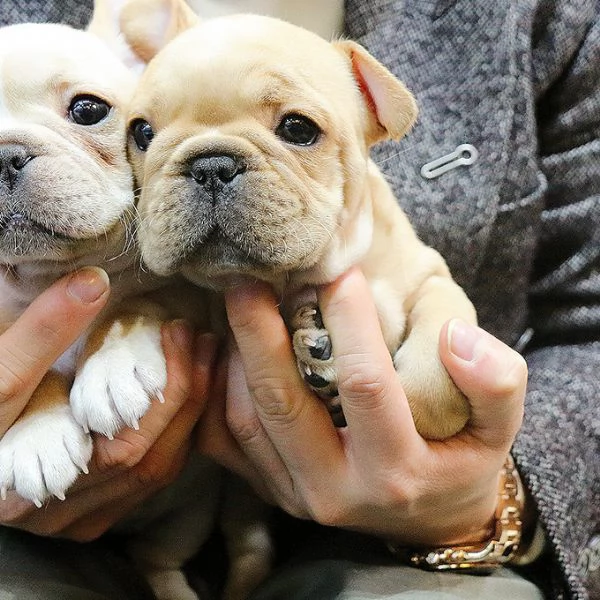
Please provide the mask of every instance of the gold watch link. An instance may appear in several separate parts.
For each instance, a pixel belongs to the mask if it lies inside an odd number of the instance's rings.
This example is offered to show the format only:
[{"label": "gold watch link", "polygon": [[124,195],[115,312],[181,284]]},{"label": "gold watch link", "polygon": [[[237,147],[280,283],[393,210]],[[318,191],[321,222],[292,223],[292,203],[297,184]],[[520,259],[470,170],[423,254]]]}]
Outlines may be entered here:
[{"label": "gold watch link", "polygon": [[455,570],[479,572],[488,572],[508,562],[515,554],[521,541],[522,525],[521,521],[524,505],[524,494],[521,481],[511,456],[509,455],[504,464],[498,481],[498,502],[495,514],[495,532],[490,540],[477,544],[414,550],[387,544],[395,555],[402,557],[411,565],[429,570]]}]

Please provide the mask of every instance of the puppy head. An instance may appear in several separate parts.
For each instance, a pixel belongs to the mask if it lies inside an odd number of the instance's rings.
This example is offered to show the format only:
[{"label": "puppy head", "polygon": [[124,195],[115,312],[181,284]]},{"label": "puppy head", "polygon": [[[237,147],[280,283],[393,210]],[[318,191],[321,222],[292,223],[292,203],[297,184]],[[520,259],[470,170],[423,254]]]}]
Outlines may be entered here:
[{"label": "puppy head", "polygon": [[[151,60],[134,94],[130,123],[130,154],[142,193],[138,206],[142,220],[139,237],[143,258],[151,269],[163,274],[179,270],[198,283],[220,287],[238,276],[252,276],[280,285],[302,272],[304,282],[318,283],[332,279],[354,262],[370,243],[368,152],[370,145],[388,137],[400,138],[417,116],[414,101],[403,85],[361,47],[348,41],[332,44],[307,31],[281,21],[265,17],[241,15],[199,22],[178,35]],[[173,29],[164,26],[177,20],[162,18],[162,34],[142,36],[138,12],[132,42],[173,37]],[[161,0],[163,6],[178,7],[178,0]],[[153,49],[145,45],[144,56],[152,55]],[[128,36],[127,21],[121,23]]]},{"label": "puppy head", "polygon": [[96,35],[55,24],[24,24],[0,28],[0,262],[11,265],[48,265],[68,260],[70,267],[87,258],[96,262],[109,252],[108,247],[118,239],[122,251],[124,232],[124,213],[133,207],[132,176],[126,153],[126,110],[135,79],[118,58]]}]

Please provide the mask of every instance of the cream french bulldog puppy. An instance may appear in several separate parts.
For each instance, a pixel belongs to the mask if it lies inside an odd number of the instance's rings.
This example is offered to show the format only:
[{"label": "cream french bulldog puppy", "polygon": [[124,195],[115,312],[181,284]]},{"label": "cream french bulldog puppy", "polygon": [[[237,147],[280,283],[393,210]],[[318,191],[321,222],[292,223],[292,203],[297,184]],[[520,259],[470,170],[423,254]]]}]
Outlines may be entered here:
[{"label": "cream french bulldog puppy", "polygon": [[[126,155],[126,115],[136,75],[120,61],[123,49],[110,17],[118,7],[106,0],[99,0],[88,32],[53,24],[25,24],[0,28],[0,321],[5,329],[39,293],[60,276],[84,265],[101,265],[111,276],[111,300],[99,318],[43,379],[21,416],[0,440],[0,494],[16,493],[40,506],[51,495],[64,499],[65,493],[81,472],[85,472],[92,453],[92,431],[111,437],[124,426],[135,427],[153,399],[160,398],[166,381],[166,367],[160,340],[160,324],[169,316],[185,316],[206,329],[209,315],[202,309],[206,294],[188,283],[159,278],[142,270],[134,236],[136,218],[132,171]],[[242,514],[221,512],[221,470],[211,461],[193,458],[178,481],[149,502],[118,528],[131,534],[130,550],[161,600],[197,599],[180,569],[210,535],[220,511],[231,556],[231,575],[226,597],[232,600],[244,597],[269,568],[270,542],[259,516],[255,521],[254,498],[245,499],[245,490],[235,490],[234,497],[240,499]]]},{"label": "cream french bulldog puppy", "polygon": [[350,41],[329,42],[305,30],[273,18],[245,15],[199,20],[181,0],[130,1],[123,10],[121,25],[129,45],[143,60],[151,60],[135,91],[130,120],[130,151],[136,178],[142,190],[138,206],[142,221],[138,235],[144,263],[161,276],[179,272],[194,283],[219,290],[241,277],[257,278],[272,284],[292,310],[288,318],[300,370],[309,384],[327,401],[336,422],[343,425],[336,398],[335,356],[315,304],[305,305],[306,292],[333,280],[353,265],[359,265],[368,278],[379,313],[382,331],[407,395],[418,431],[427,438],[445,438],[462,429],[469,416],[468,403],[452,382],[438,356],[438,338],[443,323],[455,316],[475,323],[474,306],[452,278],[441,256],[419,240],[378,169],[369,158],[369,147],[383,139],[402,137],[414,123],[417,111],[413,97],[399,81],[360,46]]}]

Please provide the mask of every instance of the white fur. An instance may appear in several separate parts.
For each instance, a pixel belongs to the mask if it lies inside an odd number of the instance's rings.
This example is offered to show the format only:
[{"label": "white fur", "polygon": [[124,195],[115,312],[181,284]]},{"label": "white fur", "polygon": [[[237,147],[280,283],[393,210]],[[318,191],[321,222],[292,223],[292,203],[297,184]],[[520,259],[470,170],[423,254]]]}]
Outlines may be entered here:
[{"label": "white fur", "polygon": [[33,414],[18,421],[4,436],[0,441],[0,488],[3,498],[9,489],[15,489],[20,496],[33,502],[39,507],[47,497],[53,495],[60,499],[64,499],[66,491],[82,472],[87,472],[87,465],[92,455],[92,442],[90,436],[84,432],[75,420],[68,405],[60,405]]},{"label": "white fur", "polygon": [[166,383],[166,362],[162,351],[160,337],[160,323],[140,316],[131,328],[125,329],[118,323],[113,324],[106,336],[100,349],[88,358],[77,374],[71,392],[70,400],[75,418],[84,429],[99,432],[110,438],[125,425],[138,429],[138,421],[150,406],[151,397],[162,399],[162,391]]}]

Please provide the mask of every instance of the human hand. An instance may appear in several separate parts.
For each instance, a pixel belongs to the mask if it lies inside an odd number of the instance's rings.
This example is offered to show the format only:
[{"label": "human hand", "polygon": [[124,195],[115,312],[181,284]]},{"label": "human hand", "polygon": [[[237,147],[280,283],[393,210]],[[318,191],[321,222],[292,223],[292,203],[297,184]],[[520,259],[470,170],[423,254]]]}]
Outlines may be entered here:
[{"label": "human hand", "polygon": [[36,298],[22,315],[0,335],[0,437],[4,435],[22,411],[42,379],[51,366],[90,324],[107,302],[109,295],[109,280],[105,272],[97,268],[87,267],[62,278]]},{"label": "human hand", "polygon": [[382,338],[375,309],[364,277],[355,269],[320,291],[319,299],[322,315],[336,351],[340,396],[348,427],[336,430],[323,404],[309,391],[299,375],[287,331],[277,309],[277,300],[268,287],[260,284],[232,290],[225,295],[229,319],[237,344],[230,356],[226,402],[209,405],[199,437],[200,449],[250,479],[256,488],[293,515],[325,524],[364,531],[404,543],[432,545],[479,541],[490,536],[497,496],[498,475],[521,422],[528,369],[522,357],[486,332],[456,320],[441,330],[439,349],[444,366],[470,401],[472,416],[465,430],[444,441],[427,441],[417,434],[402,388]]},{"label": "human hand", "polygon": [[11,491],[0,505],[0,523],[40,535],[57,536],[82,541],[95,539],[135,508],[138,504],[175,479],[186,460],[191,446],[191,432],[202,410],[209,391],[217,339],[211,334],[200,334],[194,342],[190,328],[181,322],[175,321],[163,327],[163,347],[167,361],[167,385],[164,391],[165,403],[155,402],[139,423],[139,430],[125,429],[111,440],[99,435],[94,438],[94,452],[88,474],[82,476],[68,492],[65,501],[50,499],[41,511]]}]

